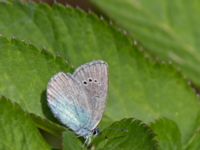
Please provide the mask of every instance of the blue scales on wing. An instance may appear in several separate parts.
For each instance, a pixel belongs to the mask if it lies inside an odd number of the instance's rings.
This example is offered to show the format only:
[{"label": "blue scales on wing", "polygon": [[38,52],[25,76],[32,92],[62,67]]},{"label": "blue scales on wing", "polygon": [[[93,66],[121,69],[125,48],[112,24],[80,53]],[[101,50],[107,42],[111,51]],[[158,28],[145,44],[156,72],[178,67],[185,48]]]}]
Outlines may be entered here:
[{"label": "blue scales on wing", "polygon": [[[47,91],[47,97],[49,106],[51,109],[56,118],[60,120],[65,126],[67,126],[77,133],[78,135],[86,137],[89,133],[90,131],[86,128],[89,127],[89,120],[91,120],[91,107],[89,103],[88,102],[88,98],[83,88],[80,84],[71,74],[67,74],[60,72],[51,79],[48,84]],[[87,130],[82,130],[85,129]]]}]

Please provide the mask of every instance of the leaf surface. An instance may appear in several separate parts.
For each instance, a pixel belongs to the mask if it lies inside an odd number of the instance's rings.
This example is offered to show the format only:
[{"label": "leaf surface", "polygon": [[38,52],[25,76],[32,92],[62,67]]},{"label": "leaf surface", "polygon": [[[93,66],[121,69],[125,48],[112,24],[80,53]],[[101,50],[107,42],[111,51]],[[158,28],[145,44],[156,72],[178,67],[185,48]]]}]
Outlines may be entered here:
[{"label": "leaf surface", "polygon": [[33,122],[28,114],[24,112],[23,111],[18,105],[10,102],[10,101],[3,97],[1,97],[0,100],[0,127],[1,125],[0,132],[0,149],[3,150],[14,150],[12,149],[19,150],[25,149],[28,150],[50,150],[50,148],[44,140],[36,127],[34,122]]},{"label": "leaf surface", "polygon": [[151,124],[151,127],[155,134],[156,134],[156,138],[155,138],[158,142],[161,149],[164,150],[176,149],[177,150],[182,150],[181,139],[181,135],[179,129],[176,124],[176,123],[171,120],[170,120],[166,118],[162,118],[155,121],[155,122]]},{"label": "leaf surface", "polygon": [[100,136],[95,139],[93,143],[95,143],[96,147],[97,150],[107,149],[114,150],[126,149],[137,150],[141,149],[146,150],[150,150],[154,149],[154,150],[158,149],[157,141],[153,139],[155,138],[155,136],[151,129],[140,121],[136,120],[129,118],[131,119],[124,119],[120,121],[115,122],[110,126],[104,130]]},{"label": "leaf surface", "polygon": [[200,79],[199,81],[200,72],[199,68],[200,62],[200,40],[200,33],[199,29],[200,23],[199,17],[200,9],[200,1],[196,0],[185,1],[179,0],[161,0],[163,1],[157,0],[152,1],[146,0],[90,0],[98,6],[119,25],[127,30],[129,34],[140,42],[147,49],[156,54],[163,59],[167,60],[171,60],[183,71],[187,78],[193,80],[196,84],[200,85]]}]

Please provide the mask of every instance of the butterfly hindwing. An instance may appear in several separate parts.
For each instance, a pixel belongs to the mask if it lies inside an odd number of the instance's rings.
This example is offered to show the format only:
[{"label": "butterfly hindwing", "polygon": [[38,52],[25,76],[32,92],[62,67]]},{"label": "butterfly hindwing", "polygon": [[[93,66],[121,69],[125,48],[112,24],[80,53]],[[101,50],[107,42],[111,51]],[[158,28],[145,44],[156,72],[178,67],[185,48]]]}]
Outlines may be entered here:
[{"label": "butterfly hindwing", "polygon": [[108,89],[108,65],[103,61],[93,61],[93,62],[80,66],[74,73],[73,75],[75,79],[79,81],[83,86],[85,90],[86,94],[89,99],[88,100],[91,106],[92,112],[92,118],[90,126],[91,130],[92,129],[96,128],[102,117],[104,110],[106,102],[107,93]]},{"label": "butterfly hindwing", "polygon": [[48,103],[50,107],[56,118],[58,118],[62,123],[70,128],[76,132],[78,130],[86,126],[87,128],[89,120],[91,120],[91,110],[90,105],[88,102],[88,98],[82,86],[80,86],[79,82],[74,79],[72,75],[60,72],[56,75],[49,81],[47,91],[47,95]]}]

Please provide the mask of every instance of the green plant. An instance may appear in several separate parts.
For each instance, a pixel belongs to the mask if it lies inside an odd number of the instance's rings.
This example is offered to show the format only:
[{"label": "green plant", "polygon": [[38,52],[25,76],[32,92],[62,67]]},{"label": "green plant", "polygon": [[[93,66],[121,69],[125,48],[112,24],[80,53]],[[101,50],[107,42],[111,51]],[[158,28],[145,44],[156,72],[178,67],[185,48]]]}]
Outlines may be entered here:
[{"label": "green plant", "polygon": [[[3,3],[3,1],[0,5],[0,50],[0,95],[2,95],[0,102],[0,149],[32,149],[44,149],[61,148],[60,142],[63,149],[83,149],[83,139],[77,138],[77,136],[59,123],[52,115],[47,105],[46,98],[46,87],[49,80],[53,75],[60,71],[71,72],[78,66],[89,61],[99,59],[105,60],[109,65],[109,91],[106,110],[103,119],[100,124],[101,134],[93,140],[91,147],[98,149],[184,149],[192,150],[200,148],[199,141],[200,113],[199,115],[200,107],[199,99],[185,78],[169,63],[157,61],[148,53],[140,50],[141,44],[132,45],[132,38],[121,33],[116,27],[111,25],[105,21],[100,20],[95,14],[57,4],[50,6],[45,4],[9,2]],[[148,48],[145,40],[138,38],[142,44]],[[59,142],[55,144],[49,137]],[[191,75],[191,79],[198,84],[195,79]]]}]

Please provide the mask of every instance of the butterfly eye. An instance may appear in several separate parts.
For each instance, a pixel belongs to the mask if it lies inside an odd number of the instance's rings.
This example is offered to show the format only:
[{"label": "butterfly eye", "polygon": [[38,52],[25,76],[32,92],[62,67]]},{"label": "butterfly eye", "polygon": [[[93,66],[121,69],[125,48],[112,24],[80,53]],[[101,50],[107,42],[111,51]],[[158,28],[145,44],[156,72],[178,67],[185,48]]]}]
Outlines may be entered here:
[{"label": "butterfly eye", "polygon": [[94,80],[95,84],[97,81],[98,80]]},{"label": "butterfly eye", "polygon": [[92,82],[92,79],[90,77],[89,82]]},{"label": "butterfly eye", "polygon": [[93,130],[93,135],[95,136],[99,135],[100,132],[98,128],[97,128]]}]

